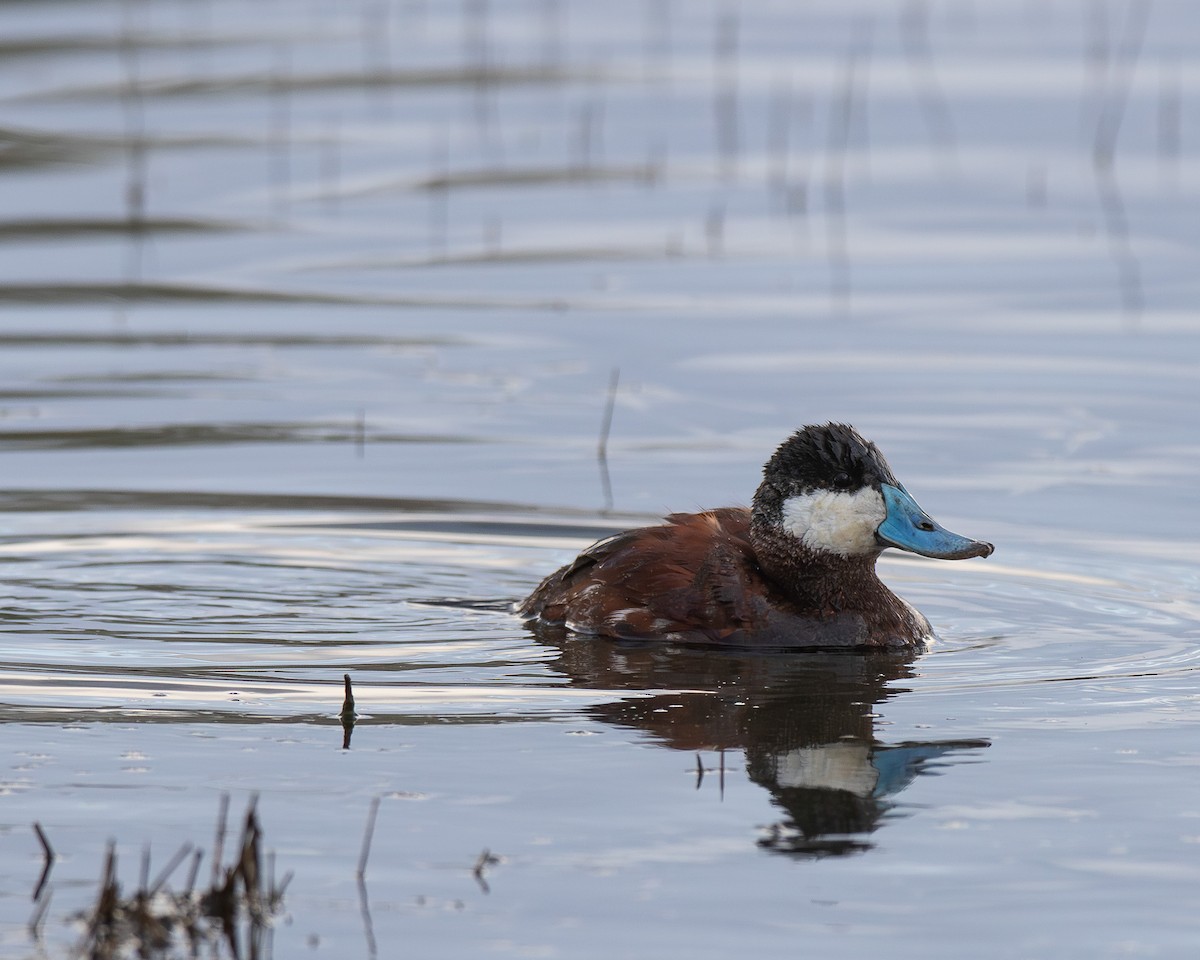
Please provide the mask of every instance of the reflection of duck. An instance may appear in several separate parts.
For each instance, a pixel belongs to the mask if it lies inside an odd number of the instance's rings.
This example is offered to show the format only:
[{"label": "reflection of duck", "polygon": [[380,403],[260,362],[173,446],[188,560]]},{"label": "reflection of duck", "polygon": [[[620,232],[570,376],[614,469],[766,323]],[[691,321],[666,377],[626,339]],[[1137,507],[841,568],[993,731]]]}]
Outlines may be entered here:
[{"label": "reflection of duck", "polygon": [[805,426],[782,444],[769,461],[751,508],[725,508],[698,514],[674,514],[662,525],[632,530],[598,542],[544,581],[520,607],[522,615],[545,622],[565,624],[572,632],[629,639],[660,639],[691,644],[822,648],[918,646],[932,635],[926,618],[890,591],[875,574],[875,563],[883,548],[895,547],[934,558],[955,559],[990,555],[993,545],[952,534],[930,519],[895,478],[879,450],[846,425]]},{"label": "reflection of duck", "polygon": [[591,708],[591,715],[606,723],[645,731],[669,748],[688,751],[744,749],[749,778],[768,790],[785,817],[766,830],[759,844],[777,851],[805,857],[860,852],[873,846],[864,837],[874,831],[894,804],[890,799],[904,789],[932,760],[958,751],[988,747],[987,740],[957,740],[885,744],[874,738],[875,705],[906,691],[891,684],[910,676],[911,654],[859,653],[743,654],[620,644],[569,637],[564,629],[540,627],[538,637],[560,651],[552,665],[581,686],[632,690],[679,690],[617,700]]}]

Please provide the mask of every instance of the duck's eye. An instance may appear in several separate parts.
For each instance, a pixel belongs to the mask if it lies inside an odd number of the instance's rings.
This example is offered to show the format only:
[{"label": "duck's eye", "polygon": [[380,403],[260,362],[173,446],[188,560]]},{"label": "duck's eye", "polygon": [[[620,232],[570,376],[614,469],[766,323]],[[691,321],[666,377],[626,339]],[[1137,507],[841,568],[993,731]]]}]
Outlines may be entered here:
[{"label": "duck's eye", "polygon": [[842,490],[848,489],[852,484],[852,477],[847,473],[841,472],[834,476],[832,483],[835,488]]}]

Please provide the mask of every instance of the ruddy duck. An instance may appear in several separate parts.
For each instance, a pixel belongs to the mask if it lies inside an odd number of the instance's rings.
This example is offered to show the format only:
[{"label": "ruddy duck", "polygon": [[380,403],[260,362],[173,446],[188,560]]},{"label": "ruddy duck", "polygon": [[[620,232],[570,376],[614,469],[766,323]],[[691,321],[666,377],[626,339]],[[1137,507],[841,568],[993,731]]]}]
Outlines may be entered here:
[{"label": "ruddy duck", "polygon": [[586,635],[690,644],[795,648],[914,647],[933,638],[928,619],[886,587],[875,573],[876,560],[884,548],[894,547],[932,558],[959,559],[990,556],[994,545],[953,534],[929,517],[896,479],[879,449],[845,424],[805,426],[784,442],[765,465],[751,508],[722,508],[695,514],[672,514],[663,524],[631,530],[597,542],[543,581],[517,610],[524,617]]}]

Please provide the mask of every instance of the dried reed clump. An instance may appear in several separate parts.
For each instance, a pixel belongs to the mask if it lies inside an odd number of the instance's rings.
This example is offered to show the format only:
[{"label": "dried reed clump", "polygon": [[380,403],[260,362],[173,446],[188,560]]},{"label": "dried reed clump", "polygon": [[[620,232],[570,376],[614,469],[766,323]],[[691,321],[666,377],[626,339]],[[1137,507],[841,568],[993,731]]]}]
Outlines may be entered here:
[{"label": "dried reed clump", "polygon": [[[94,960],[120,960],[127,957],[150,958],[195,957],[202,946],[207,946],[211,956],[221,956],[222,950],[236,959],[256,960],[270,955],[269,933],[273,921],[281,911],[283,895],[291,877],[290,872],[276,885],[272,857],[268,856],[265,871],[261,845],[262,833],[256,810],[256,797],[249,801],[236,854],[229,866],[221,865],[228,810],[228,796],[222,796],[212,862],[212,877],[208,887],[195,886],[203,852],[186,843],[151,883],[148,879],[150,856],[144,854],[139,888],[130,896],[123,895],[117,877],[117,858],[114,844],[109,844],[95,906],[78,917],[86,927],[76,955]],[[190,856],[192,861],[185,886],[177,893],[166,885],[172,873]]]}]

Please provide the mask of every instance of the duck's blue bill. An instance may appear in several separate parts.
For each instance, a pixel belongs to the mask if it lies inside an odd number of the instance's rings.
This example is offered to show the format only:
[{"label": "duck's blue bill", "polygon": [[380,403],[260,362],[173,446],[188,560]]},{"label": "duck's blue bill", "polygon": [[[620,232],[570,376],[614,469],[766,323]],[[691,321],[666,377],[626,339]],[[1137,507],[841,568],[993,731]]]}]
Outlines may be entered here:
[{"label": "duck's blue bill", "polygon": [[895,547],[928,557],[942,559],[962,559],[974,557],[985,557],[991,554],[994,548],[990,543],[970,539],[946,530],[930,517],[901,486],[882,484],[881,488],[887,514],[885,519],[876,530],[876,536],[883,545]]}]

